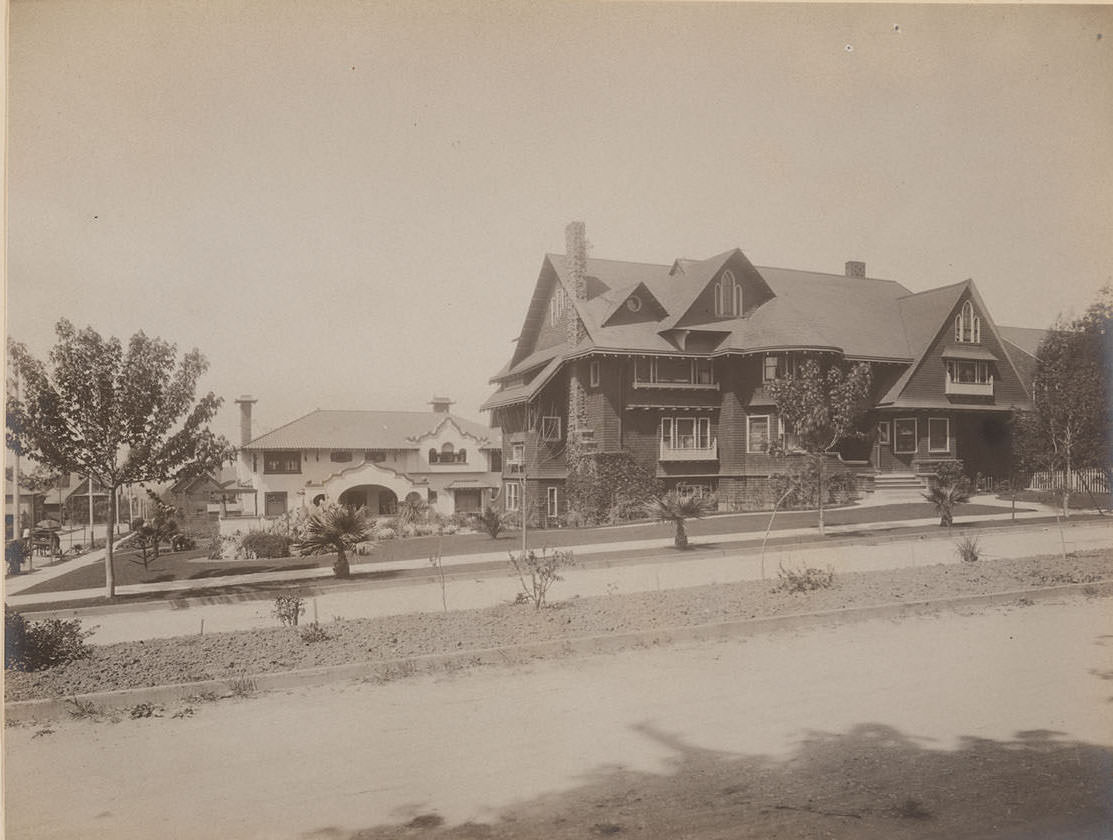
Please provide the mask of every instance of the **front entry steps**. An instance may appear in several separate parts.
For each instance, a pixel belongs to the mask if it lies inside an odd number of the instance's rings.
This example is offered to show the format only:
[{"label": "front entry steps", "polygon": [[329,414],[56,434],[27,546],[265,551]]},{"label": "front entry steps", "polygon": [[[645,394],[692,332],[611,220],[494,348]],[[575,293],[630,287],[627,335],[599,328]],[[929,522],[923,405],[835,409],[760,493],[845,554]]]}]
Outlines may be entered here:
[{"label": "front entry steps", "polygon": [[872,497],[872,501],[895,504],[914,502],[924,502],[923,493],[926,489],[924,482],[913,473],[879,473],[874,475],[874,489]]}]

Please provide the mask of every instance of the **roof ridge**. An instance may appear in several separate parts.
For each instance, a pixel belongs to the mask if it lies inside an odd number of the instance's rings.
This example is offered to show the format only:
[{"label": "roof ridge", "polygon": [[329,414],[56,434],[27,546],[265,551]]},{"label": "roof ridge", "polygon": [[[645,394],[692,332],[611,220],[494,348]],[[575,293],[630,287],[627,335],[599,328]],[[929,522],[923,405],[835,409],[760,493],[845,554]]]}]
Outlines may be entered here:
[{"label": "roof ridge", "polygon": [[939,292],[967,284],[973,281],[971,277],[954,283],[934,287],[917,292],[909,292],[909,294],[901,296],[898,300],[902,300],[908,298],[931,293]]},{"label": "roof ridge", "polygon": [[[587,259],[602,262],[621,263],[628,265],[638,265],[650,267],[667,269],[671,267],[671,264],[665,264],[650,262],[598,257],[593,257],[589,255]],[[550,258],[557,257],[564,259],[567,258],[567,254],[556,252],[546,252],[545,256]]]},{"label": "roof ridge", "polygon": [[839,273],[796,268],[792,268],[781,266],[760,265],[754,264],[754,268],[759,271],[766,269],[781,271],[788,271],[858,281],[865,280],[873,282],[889,283],[906,288],[900,281],[878,277],[848,277],[844,274]]}]

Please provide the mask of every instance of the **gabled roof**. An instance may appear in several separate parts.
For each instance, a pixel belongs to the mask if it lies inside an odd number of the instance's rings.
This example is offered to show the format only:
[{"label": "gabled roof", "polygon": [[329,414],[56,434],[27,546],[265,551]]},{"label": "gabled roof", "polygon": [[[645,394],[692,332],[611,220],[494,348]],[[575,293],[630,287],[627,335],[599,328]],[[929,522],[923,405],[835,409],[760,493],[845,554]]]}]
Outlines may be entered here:
[{"label": "gabled roof", "polygon": [[418,440],[437,429],[447,418],[463,433],[479,440],[481,446],[495,448],[501,445],[498,432],[453,414],[434,412],[316,410],[254,439],[241,448],[246,450],[281,449],[290,450],[313,449],[368,449],[411,450],[419,448]]},{"label": "gabled roof", "polygon": [[[586,327],[587,338],[574,348],[565,343],[532,353],[494,375],[493,383],[544,365],[545,375],[536,377],[527,385],[512,385],[499,391],[483,406],[484,410],[531,398],[565,359],[594,351],[657,354],[682,354],[679,329],[704,334],[701,346],[714,354],[771,352],[795,349],[831,350],[847,357],[909,364],[908,369],[885,397],[890,400],[899,395],[962,294],[969,288],[984,316],[987,312],[970,280],[914,294],[896,281],[752,265],[737,247],[705,260],[676,259],[670,266],[588,258],[587,263],[587,300],[577,300],[570,294],[571,284],[564,255],[546,254],[541,277],[550,269],[564,287]],[[752,283],[763,283],[770,293],[738,318],[701,321],[692,306],[725,265],[743,260]],[[647,290],[668,314],[656,321],[607,323],[635,288]],[[1004,328],[998,336],[1013,340],[1024,351],[1038,345],[1038,331]]]},{"label": "gabled roof", "polygon": [[997,328],[1002,339],[1011,345],[1010,350],[1014,347],[1031,357],[1036,358],[1040,346],[1050,330],[1007,326],[999,326]]}]

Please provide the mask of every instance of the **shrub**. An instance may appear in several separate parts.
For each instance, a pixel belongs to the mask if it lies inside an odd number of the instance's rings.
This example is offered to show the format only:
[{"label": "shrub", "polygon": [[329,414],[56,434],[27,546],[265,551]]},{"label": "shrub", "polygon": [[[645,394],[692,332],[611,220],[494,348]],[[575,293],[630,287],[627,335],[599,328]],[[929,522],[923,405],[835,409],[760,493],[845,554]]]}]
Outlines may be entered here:
[{"label": "shrub", "polygon": [[531,548],[528,552],[509,553],[510,563],[518,575],[523,590],[519,595],[519,600],[531,603],[539,610],[546,605],[547,593],[553,583],[563,579],[558,572],[562,569],[575,563],[571,551],[553,551],[551,554],[544,550],[539,554]]},{"label": "shrub", "polygon": [[304,614],[305,606],[304,599],[297,593],[279,594],[275,599],[273,613],[279,620],[283,626],[297,626],[300,615]]},{"label": "shrub", "polygon": [[310,644],[329,640],[332,637],[320,626],[318,622],[314,622],[300,630],[300,638],[305,644]]},{"label": "shrub", "polygon": [[265,559],[289,557],[292,539],[288,535],[270,533],[254,529],[244,536],[241,542],[240,547],[244,554],[254,558]]},{"label": "shrub", "polygon": [[490,506],[486,506],[480,514],[473,514],[476,524],[489,535],[492,539],[496,539],[503,528],[503,517],[501,513]]},{"label": "shrub", "polygon": [[14,670],[37,671],[89,657],[93,650],[84,640],[93,634],[93,630],[82,630],[80,618],[70,620],[50,619],[38,622],[27,623],[22,615],[5,607],[5,668]]},{"label": "shrub", "polygon": [[196,542],[194,538],[184,534],[177,534],[171,538],[170,544],[173,551],[184,551],[193,550],[196,546]]},{"label": "shrub", "polygon": [[801,568],[797,570],[786,568],[782,565],[778,571],[779,583],[774,587],[774,592],[802,593],[821,589],[832,588],[834,581],[833,569],[829,566],[826,570],[810,567]]},{"label": "shrub", "polygon": [[633,519],[645,518],[645,506],[664,493],[663,484],[627,451],[608,453],[595,453],[579,461],[566,480],[565,491],[569,510],[576,512],[578,524],[589,525]]},{"label": "shrub", "polygon": [[981,548],[978,539],[972,535],[966,535],[956,543],[956,551],[963,562],[975,562],[979,560],[981,556]]},{"label": "shrub", "polygon": [[397,537],[396,531],[390,527],[377,528],[373,532],[373,536],[375,540],[382,541],[391,540]]}]

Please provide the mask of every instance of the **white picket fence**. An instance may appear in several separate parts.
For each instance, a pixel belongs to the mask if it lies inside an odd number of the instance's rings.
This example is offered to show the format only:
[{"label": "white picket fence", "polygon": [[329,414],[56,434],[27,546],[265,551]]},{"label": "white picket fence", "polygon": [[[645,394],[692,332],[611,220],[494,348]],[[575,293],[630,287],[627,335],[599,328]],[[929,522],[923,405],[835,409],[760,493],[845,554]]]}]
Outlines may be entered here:
[{"label": "white picket fence", "polygon": [[1031,475],[1028,489],[1035,490],[1054,490],[1066,487],[1073,491],[1110,492],[1106,477],[1101,470],[1092,468],[1087,470],[1063,471],[1039,471]]}]

